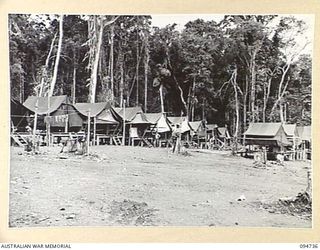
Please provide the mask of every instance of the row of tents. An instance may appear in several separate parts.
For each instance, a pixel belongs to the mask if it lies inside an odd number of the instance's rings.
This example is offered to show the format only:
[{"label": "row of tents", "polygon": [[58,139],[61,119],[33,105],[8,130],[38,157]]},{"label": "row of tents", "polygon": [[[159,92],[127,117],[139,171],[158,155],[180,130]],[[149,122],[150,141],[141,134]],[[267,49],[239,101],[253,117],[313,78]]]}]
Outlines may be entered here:
[{"label": "row of tents", "polygon": [[125,132],[129,138],[136,138],[151,139],[155,137],[155,134],[160,134],[161,139],[169,140],[172,132],[178,128],[183,138],[188,141],[192,139],[199,141],[204,141],[207,135],[217,135],[221,140],[230,139],[229,133],[226,127],[219,127],[214,124],[206,124],[202,121],[197,121],[189,122],[187,117],[183,116],[177,117],[171,117],[161,113],[145,113],[140,106],[121,108],[111,106],[108,102],[94,103],[78,103],[72,104],[67,96],[40,97],[30,96],[22,105],[15,101],[11,100],[11,121],[13,130],[23,131],[27,125],[33,126],[33,119],[35,112],[38,116],[37,129],[46,130],[46,124],[50,124],[50,132],[54,133],[63,132],[76,132],[87,129],[89,117],[92,125],[93,135],[93,141],[97,139],[96,135],[100,135],[98,139],[98,143],[100,138],[106,138],[101,135],[115,136],[120,136],[123,132],[123,123],[128,128]]},{"label": "row of tents", "polygon": [[[19,130],[23,130],[28,123],[32,125],[32,121],[35,113],[38,115],[37,129],[46,129],[46,123],[50,125],[51,132],[68,132],[72,131],[77,132],[88,127],[89,116],[92,125],[93,135],[93,140],[99,142],[104,139],[108,139],[112,143],[111,137],[121,137],[124,132],[127,138],[136,138],[137,141],[142,140],[148,145],[148,141],[154,140],[156,134],[161,134],[161,139],[168,140],[174,130],[178,128],[182,135],[182,139],[186,141],[193,141],[197,143],[207,143],[214,137],[214,144],[223,146],[230,142],[231,137],[227,127],[219,127],[214,124],[207,124],[203,121],[194,121],[190,122],[187,117],[182,116],[178,117],[171,117],[161,113],[145,113],[140,106],[121,108],[111,106],[108,102],[94,103],[80,103],[72,104],[68,96],[41,97],[30,96],[23,104],[13,100],[11,102],[11,117],[12,127]],[[298,127],[294,124],[270,123],[251,123],[243,136],[246,145],[268,146],[273,151],[281,151],[285,148],[297,149],[302,146],[307,148],[311,148],[311,126]],[[123,130],[125,124],[127,129]]]}]

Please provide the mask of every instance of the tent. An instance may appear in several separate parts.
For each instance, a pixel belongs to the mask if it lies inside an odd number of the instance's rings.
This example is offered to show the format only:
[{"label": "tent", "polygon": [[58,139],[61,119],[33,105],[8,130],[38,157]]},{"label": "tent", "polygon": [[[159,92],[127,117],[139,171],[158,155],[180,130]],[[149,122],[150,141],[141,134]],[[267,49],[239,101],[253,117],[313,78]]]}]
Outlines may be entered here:
[{"label": "tent", "polygon": [[175,129],[176,125],[180,125],[181,129],[181,133],[185,133],[190,131],[190,127],[189,125],[187,116],[183,116],[179,117],[167,117],[167,118],[172,129]]},{"label": "tent", "polygon": [[101,102],[99,103],[77,103],[74,105],[75,107],[85,120],[86,125],[87,124],[89,115],[90,113],[90,118],[93,118],[93,131],[94,143],[96,138],[97,133],[103,135],[107,134],[114,133],[117,131],[119,123],[120,118],[116,117],[116,116],[109,102]]},{"label": "tent", "polygon": [[43,97],[29,96],[25,102],[23,104],[26,108],[39,115],[44,115],[51,114],[56,111],[64,104],[70,104],[70,103],[67,96],[63,95],[61,96]]},{"label": "tent", "polygon": [[283,124],[284,130],[286,134],[288,139],[292,144],[293,145],[297,146],[298,145],[301,143],[301,138],[300,140],[298,130],[296,124]]},{"label": "tent", "polygon": [[119,123],[121,119],[120,117],[116,115],[116,113],[111,109],[113,108],[107,108],[109,109],[104,109],[98,116],[97,114],[97,119],[96,123],[99,124],[119,124]]},{"label": "tent", "polygon": [[194,134],[194,135],[198,136],[205,137],[206,132],[206,128],[203,122],[204,121],[192,121],[194,122],[189,122],[189,127],[190,125],[191,130]]},{"label": "tent", "polygon": [[[43,97],[29,96],[23,104],[23,106],[30,110],[30,111],[39,115],[48,115],[46,121],[50,123],[50,126],[55,127],[65,127],[67,121],[69,127],[82,127],[82,120],[81,118],[71,103],[69,99],[65,94],[61,96]],[[41,119],[40,121],[40,127],[41,125]]]},{"label": "tent", "polygon": [[246,132],[244,133],[246,146],[247,145],[273,146],[278,147],[288,146],[291,144],[287,138],[283,125],[280,123],[250,123],[248,128]]},{"label": "tent", "polygon": [[147,119],[152,125],[151,130],[155,132],[162,133],[170,132],[171,130],[171,128],[164,114],[162,113],[145,113],[145,115]]},{"label": "tent", "polygon": [[231,137],[229,132],[227,128],[225,127],[217,127],[216,129],[217,135],[219,138],[224,139],[230,139]]},{"label": "tent", "polygon": [[151,124],[151,122],[147,120],[147,119],[144,113],[140,112],[139,112],[134,115],[134,117],[126,124],[134,125],[149,124]]},{"label": "tent", "polygon": [[132,120],[136,115],[138,113],[143,113],[143,111],[141,107],[139,106],[137,106],[135,107],[116,108],[113,108],[114,111],[123,121],[124,117],[123,118],[125,112],[125,121],[128,122]]},{"label": "tent", "polygon": [[297,127],[298,136],[299,136],[302,141],[307,141],[311,142],[311,126],[299,126],[301,127]]},{"label": "tent", "polygon": [[88,117],[90,112],[90,117],[96,117],[105,109],[110,105],[106,102],[102,102],[100,103],[76,103],[74,106],[78,112],[82,115],[86,117]]},{"label": "tent", "polygon": [[312,137],[311,130],[311,126],[303,126],[301,127],[297,127],[298,134],[300,138],[301,142],[301,144],[299,145],[303,150],[307,150],[306,153],[307,154],[302,157],[305,159],[311,159],[311,152],[312,144],[311,146]]}]

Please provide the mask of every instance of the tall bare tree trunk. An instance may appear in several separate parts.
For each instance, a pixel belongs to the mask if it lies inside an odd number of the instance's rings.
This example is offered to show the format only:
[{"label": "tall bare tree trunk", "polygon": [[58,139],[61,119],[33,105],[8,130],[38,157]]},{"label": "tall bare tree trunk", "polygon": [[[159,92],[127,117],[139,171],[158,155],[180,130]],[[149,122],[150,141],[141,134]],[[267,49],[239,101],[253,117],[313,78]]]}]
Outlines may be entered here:
[{"label": "tall bare tree trunk", "polygon": [[110,81],[111,87],[110,85],[111,91],[111,103],[114,104],[114,25],[112,24],[110,28]]},{"label": "tall bare tree trunk", "polygon": [[232,80],[231,80],[234,90],[235,97],[236,113],[235,129],[234,136],[235,140],[237,141],[239,133],[239,127],[240,117],[239,102],[238,93],[237,76],[237,69],[234,69],[234,70],[232,74]]},{"label": "tall bare tree trunk", "polygon": [[75,101],[76,93],[75,95],[76,91],[76,66],[74,66],[73,73],[73,79],[72,94],[72,102],[73,104],[77,103]]},{"label": "tall bare tree trunk", "polygon": [[251,111],[252,115],[251,120],[253,122],[255,122],[256,114],[255,103],[256,85],[256,61],[255,63],[256,55],[256,50],[253,50],[251,58],[250,68],[251,72]]},{"label": "tall bare tree trunk", "polygon": [[176,87],[180,94],[180,98],[183,108],[183,112],[186,116],[187,112],[187,105],[184,98],[183,93],[183,91],[178,82],[174,74],[173,69],[170,58],[169,53],[169,49],[168,44],[165,50],[166,52],[166,56],[169,67],[171,71],[172,77],[176,86]]},{"label": "tall bare tree trunk", "polygon": [[24,101],[24,79],[20,70],[19,75],[19,84],[20,82],[19,90],[20,94],[19,92],[19,99],[20,103],[23,103]]},{"label": "tall bare tree trunk", "polygon": [[263,111],[263,122],[266,122],[266,111],[268,100],[270,95],[271,87],[272,75],[268,80],[267,86],[264,87],[264,94]]},{"label": "tall bare tree trunk", "polygon": [[[42,71],[42,74],[40,86],[39,96],[44,96],[43,89],[45,84],[49,84],[50,83],[45,83],[46,80],[48,80],[48,75],[49,69],[48,71],[49,66],[49,63],[51,56],[53,50],[54,44],[56,37],[57,34],[55,34],[53,38],[51,43],[49,52],[46,59],[45,65]],[[49,91],[48,94],[49,96]]]},{"label": "tall bare tree trunk", "polygon": [[[103,34],[103,27],[104,29],[103,22],[101,15],[99,18],[100,23],[99,28],[98,39],[95,45],[95,52],[92,69],[91,72],[90,83],[90,103],[95,103],[96,94],[97,78],[98,67],[99,63],[101,46],[102,42]],[[98,24],[98,20],[96,20],[97,25]]]},{"label": "tall bare tree trunk", "polygon": [[147,112],[147,106],[148,88],[148,77],[149,59],[150,59],[149,50],[148,37],[146,37],[145,40],[145,53],[144,70],[144,74],[145,80],[144,78],[145,83],[144,90],[145,90],[144,101],[144,111]]},{"label": "tall bare tree trunk", "polygon": [[247,105],[248,95],[249,81],[247,73],[246,75],[245,86],[243,102],[243,125],[244,131],[247,127]]},{"label": "tall bare tree trunk", "polygon": [[279,83],[277,100],[276,101],[273,106],[271,110],[271,116],[275,111],[276,109],[279,105],[279,109],[280,121],[282,122],[284,121],[283,116],[283,111],[281,102],[283,97],[285,93],[290,79],[288,78],[286,83],[284,87],[282,88],[286,76],[289,69],[291,65],[289,63],[282,68],[280,68],[282,72],[281,79]]},{"label": "tall bare tree trunk", "polygon": [[124,57],[123,53],[122,48],[120,48],[119,52],[120,54],[119,59],[120,63],[119,61],[120,73],[120,87],[119,85],[120,91],[120,107],[124,106],[123,105],[124,95]]},{"label": "tall bare tree trunk", "polygon": [[137,38],[136,55],[136,104],[138,107],[139,103],[139,61],[140,63],[139,56],[139,34],[137,31]]},{"label": "tall bare tree trunk", "polygon": [[98,71],[99,62],[102,42],[103,38],[103,31],[106,26],[114,23],[119,17],[119,16],[114,17],[113,19],[107,22],[105,22],[105,16],[101,16],[95,17],[97,16],[93,16],[93,18],[89,24],[89,36],[91,36],[90,40],[88,41],[91,41],[90,48],[90,54],[89,67],[91,70],[90,81],[89,100],[91,103],[95,103],[97,85]]},{"label": "tall bare tree trunk", "polygon": [[61,15],[59,25],[59,37],[58,48],[55,62],[53,75],[52,80],[50,86],[49,94],[47,95],[52,96],[53,94],[57,78],[58,69],[61,52],[62,45],[63,33],[63,15]]}]

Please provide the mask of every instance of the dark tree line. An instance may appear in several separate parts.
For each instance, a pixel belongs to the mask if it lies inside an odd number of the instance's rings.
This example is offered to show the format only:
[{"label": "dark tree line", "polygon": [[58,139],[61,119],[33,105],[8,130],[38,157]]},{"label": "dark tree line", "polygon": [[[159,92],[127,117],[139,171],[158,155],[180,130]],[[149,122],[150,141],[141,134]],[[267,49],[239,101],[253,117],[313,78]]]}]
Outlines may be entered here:
[{"label": "dark tree line", "polygon": [[141,105],[147,112],[161,112],[159,91],[152,83],[157,74],[157,67],[168,69],[171,73],[164,85],[165,111],[174,115],[188,115],[190,120],[207,119],[208,123],[228,124],[236,136],[242,132],[250,122],[264,122],[279,121],[308,126],[311,122],[311,75],[312,63],[311,56],[303,53],[308,41],[298,42],[296,38],[302,35],[306,28],[305,23],[292,17],[264,16],[257,15],[241,16],[225,16],[221,22],[198,20],[188,22],[181,32],[176,30],[174,24],[161,28],[151,26],[151,16],[36,15],[16,14],[9,16],[10,60],[11,96],[22,102],[30,95],[44,96],[65,94],[70,96],[74,102],[94,102],[107,101],[121,107],[125,100],[127,106]]}]

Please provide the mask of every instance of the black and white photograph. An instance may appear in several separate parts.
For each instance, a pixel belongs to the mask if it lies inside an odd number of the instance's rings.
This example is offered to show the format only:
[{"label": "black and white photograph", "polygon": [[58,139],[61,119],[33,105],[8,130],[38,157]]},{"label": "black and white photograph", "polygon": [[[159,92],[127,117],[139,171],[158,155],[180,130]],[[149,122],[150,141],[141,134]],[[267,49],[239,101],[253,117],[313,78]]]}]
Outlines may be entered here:
[{"label": "black and white photograph", "polygon": [[313,186],[311,124],[314,14],[158,14],[124,15],[12,13],[8,15],[8,32],[10,87],[10,146],[8,228],[86,227],[162,227],[301,228],[313,228],[312,191]]}]

